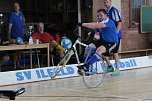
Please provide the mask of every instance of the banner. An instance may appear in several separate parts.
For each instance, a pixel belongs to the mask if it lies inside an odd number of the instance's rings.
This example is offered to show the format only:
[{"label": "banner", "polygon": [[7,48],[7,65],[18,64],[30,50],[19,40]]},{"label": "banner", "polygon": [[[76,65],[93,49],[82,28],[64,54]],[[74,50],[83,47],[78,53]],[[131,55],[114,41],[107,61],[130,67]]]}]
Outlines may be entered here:
[{"label": "banner", "polygon": [[[15,84],[24,83],[32,82],[37,81],[47,80],[51,80],[51,74],[53,70],[56,67],[42,67],[44,68],[29,69],[16,71],[4,72],[0,72],[0,86]],[[146,67],[152,66],[152,56],[145,56],[143,57],[136,57],[132,58],[120,59],[120,70],[132,69]],[[62,71],[58,74],[56,78],[63,78],[67,77],[78,76],[77,71],[77,64],[73,64],[69,65],[66,65],[66,67],[64,67]],[[113,66],[114,68],[115,66],[115,62],[116,61],[112,60],[110,61]],[[99,63],[100,65],[100,62]]]}]

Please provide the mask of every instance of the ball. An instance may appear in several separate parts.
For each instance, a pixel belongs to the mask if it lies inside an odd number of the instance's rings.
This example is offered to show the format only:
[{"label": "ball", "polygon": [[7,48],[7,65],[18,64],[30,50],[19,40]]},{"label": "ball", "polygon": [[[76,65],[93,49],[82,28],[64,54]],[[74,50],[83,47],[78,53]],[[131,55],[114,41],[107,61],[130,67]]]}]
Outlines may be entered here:
[{"label": "ball", "polygon": [[20,45],[18,44],[24,44],[23,39],[21,37],[17,37],[19,38],[16,38],[16,44]]},{"label": "ball", "polygon": [[64,36],[61,40],[61,46],[67,49],[71,48],[72,44],[71,40],[65,37]]}]

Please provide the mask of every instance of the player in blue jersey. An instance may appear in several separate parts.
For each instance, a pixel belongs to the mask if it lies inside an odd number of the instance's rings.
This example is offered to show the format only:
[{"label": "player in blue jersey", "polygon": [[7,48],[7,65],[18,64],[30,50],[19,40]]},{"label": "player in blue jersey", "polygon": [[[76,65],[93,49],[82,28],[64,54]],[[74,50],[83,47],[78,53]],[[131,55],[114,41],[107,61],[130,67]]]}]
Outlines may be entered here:
[{"label": "player in blue jersey", "polygon": [[[121,38],[122,40],[121,26],[122,20],[119,12],[118,9],[112,6],[112,0],[104,0],[104,4],[106,8],[107,12],[107,16],[114,22],[117,29],[118,40],[118,44],[113,52],[114,54],[113,55],[115,60],[116,66],[116,68],[115,71],[110,75],[114,76],[115,75],[119,75],[120,74],[119,67],[119,58],[118,53],[120,42]],[[107,64],[108,64],[110,69],[111,69],[112,66],[110,66],[110,63],[108,55],[107,54],[106,60]]]},{"label": "player in blue jersey", "polygon": [[10,42],[15,43],[16,43],[16,39],[19,37],[23,39],[24,39],[24,31],[23,27],[25,24],[25,19],[23,14],[20,10],[20,7],[18,2],[15,2],[13,5],[13,10],[10,15],[8,21],[9,28],[8,29],[8,38]]},{"label": "player in blue jersey", "polygon": [[95,41],[92,42],[94,43],[89,44],[89,46],[94,48],[97,49],[94,55],[88,60],[86,64],[79,66],[78,67],[79,69],[78,68],[78,73],[81,74],[81,70],[80,69],[83,67],[87,70],[88,65],[91,65],[100,59],[100,56],[104,53],[108,54],[112,52],[115,48],[118,43],[118,38],[116,30],[116,27],[113,21],[107,17],[106,10],[104,9],[100,9],[97,11],[97,15],[100,22],[98,23],[95,22],[91,23],[78,23],[79,26],[81,26],[92,29],[98,29],[94,36]]},{"label": "player in blue jersey", "polygon": [[[13,3],[13,10],[10,15],[8,21],[8,40],[12,43],[17,43],[17,39],[19,38],[23,40],[24,40],[24,33],[25,19],[23,14],[20,9],[20,6],[18,2],[14,2],[16,3]],[[13,54],[17,54],[19,55],[15,55],[14,58],[14,69],[21,68],[21,63],[19,62],[21,57],[21,53],[23,52],[20,51],[15,51],[17,52]]]}]

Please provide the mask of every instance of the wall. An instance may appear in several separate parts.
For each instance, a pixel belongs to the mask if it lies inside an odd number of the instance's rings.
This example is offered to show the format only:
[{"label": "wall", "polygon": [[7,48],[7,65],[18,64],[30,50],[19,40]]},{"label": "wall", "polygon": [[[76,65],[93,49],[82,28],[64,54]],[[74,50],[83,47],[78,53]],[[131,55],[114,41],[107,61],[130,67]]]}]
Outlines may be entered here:
[{"label": "wall", "polygon": [[93,21],[96,22],[97,20],[96,12],[100,7],[98,4],[98,0],[93,0]]},{"label": "wall", "polygon": [[[93,21],[97,21],[96,12],[99,8],[104,8],[103,1],[104,0],[93,0]],[[112,2],[113,5],[118,8],[118,9],[121,13],[121,0],[115,0],[115,2]]]},{"label": "wall", "polygon": [[3,19],[5,23],[6,22],[9,14],[11,12],[11,8],[14,1],[15,3],[15,0],[0,0],[0,13],[4,14],[3,15]]},{"label": "wall", "polygon": [[122,16],[123,22],[122,26],[123,34],[122,47],[122,51],[135,50],[141,49],[152,48],[151,44],[152,40],[152,33],[142,34],[139,33],[139,27],[137,28],[130,28],[129,25],[129,16],[130,18],[129,14],[130,16],[129,8],[128,10],[129,4],[130,2],[125,0],[121,0],[122,8]]},{"label": "wall", "polygon": [[114,5],[121,13],[121,0],[114,0],[112,3],[113,7]]}]

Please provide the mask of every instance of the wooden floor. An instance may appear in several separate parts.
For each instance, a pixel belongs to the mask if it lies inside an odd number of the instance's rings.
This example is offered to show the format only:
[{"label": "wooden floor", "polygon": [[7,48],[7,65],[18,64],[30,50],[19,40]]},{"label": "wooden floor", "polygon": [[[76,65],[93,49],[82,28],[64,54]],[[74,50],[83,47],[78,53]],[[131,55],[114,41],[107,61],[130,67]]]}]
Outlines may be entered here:
[{"label": "wooden floor", "polygon": [[[14,89],[23,87],[26,88],[26,92],[23,94],[17,97],[15,101],[152,101],[152,67],[147,67],[149,68],[136,69],[132,70],[122,71],[120,76],[116,76],[112,77],[110,75],[106,75],[106,76],[102,84],[98,87],[93,89],[89,89],[85,87],[82,81],[82,77],[78,77],[62,79],[39,82],[15,85],[11,86],[0,87],[1,90],[5,89]],[[8,99],[0,99],[0,101],[8,101]]]}]

